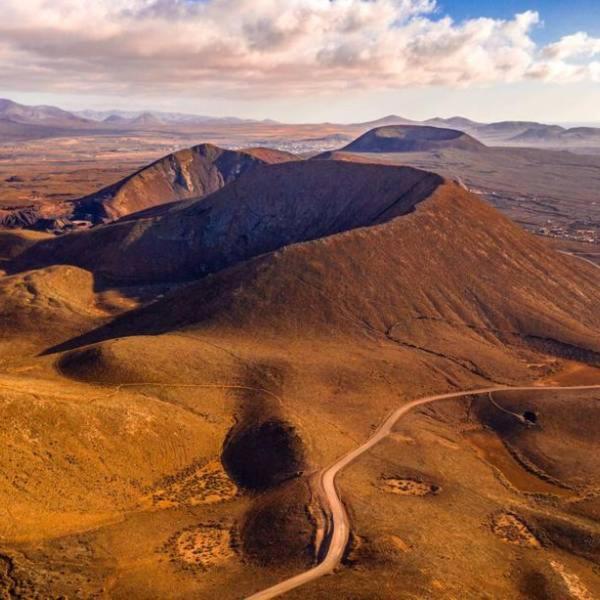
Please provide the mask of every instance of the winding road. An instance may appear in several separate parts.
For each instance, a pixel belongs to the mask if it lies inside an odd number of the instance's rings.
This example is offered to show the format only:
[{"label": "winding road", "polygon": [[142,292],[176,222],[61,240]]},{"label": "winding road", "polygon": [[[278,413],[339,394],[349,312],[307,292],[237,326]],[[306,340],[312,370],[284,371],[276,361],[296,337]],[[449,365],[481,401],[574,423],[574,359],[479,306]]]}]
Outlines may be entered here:
[{"label": "winding road", "polygon": [[434,395],[414,400],[403,405],[387,417],[372,436],[363,444],[340,458],[334,464],[322,470],[319,480],[325,497],[329,504],[332,530],[326,555],[317,566],[248,597],[247,600],[265,600],[277,597],[331,572],[339,565],[349,540],[350,530],[349,518],[335,485],[335,479],[339,472],[390,434],[398,420],[417,407],[439,401],[473,395],[484,394],[502,391],[520,391],[585,390],[600,389],[600,385],[587,385],[583,386],[522,386],[516,387],[500,386]]},{"label": "winding road", "polygon": [[584,257],[578,255],[572,252],[565,251],[561,250],[558,250],[559,253],[569,256],[573,257],[590,265],[595,268],[600,269],[600,264],[597,263],[591,260]]}]

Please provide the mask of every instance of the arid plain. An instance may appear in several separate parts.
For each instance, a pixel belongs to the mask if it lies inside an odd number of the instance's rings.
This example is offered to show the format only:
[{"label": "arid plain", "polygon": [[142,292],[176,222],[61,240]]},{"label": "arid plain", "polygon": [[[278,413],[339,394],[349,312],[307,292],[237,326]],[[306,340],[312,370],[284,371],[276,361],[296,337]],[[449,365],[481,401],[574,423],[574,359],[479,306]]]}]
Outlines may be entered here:
[{"label": "arid plain", "polygon": [[[43,204],[49,212],[40,225],[0,229],[0,405],[0,511],[0,593],[9,598],[246,598],[326,563],[340,549],[331,571],[287,592],[289,598],[528,598],[589,600],[600,595],[600,430],[600,291],[592,178],[600,166],[594,154],[489,146],[469,132],[439,126],[388,123],[284,127],[279,124],[212,124],[215,134],[191,132],[188,139],[149,132],[76,135],[15,140],[3,148],[3,206]],[[327,489],[327,470],[378,434],[390,414],[417,399],[432,399],[403,414],[380,440],[337,473],[333,491]],[[543,177],[553,159],[582,184],[569,198]],[[66,221],[57,226],[54,204],[61,204]],[[530,188],[517,194],[516,172]],[[543,232],[549,212],[557,222]],[[543,203],[529,201],[550,189]]]}]

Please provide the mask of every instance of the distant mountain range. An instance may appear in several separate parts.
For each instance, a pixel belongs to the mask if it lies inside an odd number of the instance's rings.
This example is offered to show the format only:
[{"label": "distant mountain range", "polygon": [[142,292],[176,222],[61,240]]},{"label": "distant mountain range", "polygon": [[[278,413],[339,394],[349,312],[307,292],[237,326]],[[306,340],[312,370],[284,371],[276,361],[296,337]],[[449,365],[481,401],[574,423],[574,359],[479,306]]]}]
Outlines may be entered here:
[{"label": "distant mountain range", "polygon": [[28,106],[20,104],[8,99],[0,99],[0,120],[29,125],[56,126],[85,126],[91,124],[89,120],[83,117],[56,107],[40,105],[41,106]]},{"label": "distant mountain range", "polygon": [[447,118],[436,117],[423,121],[417,121],[396,115],[390,115],[373,121],[360,123],[355,125],[369,129],[391,125],[417,125],[456,129],[468,134],[489,145],[507,145],[541,147],[598,147],[600,143],[600,128],[592,127],[575,127],[569,128],[553,124],[547,124],[530,121],[504,121],[488,123],[482,123],[458,116]]},{"label": "distant mountain range", "polygon": [[138,129],[153,128],[174,125],[191,125],[220,124],[224,125],[260,123],[257,121],[232,117],[214,117],[179,113],[148,111],[131,111],[111,110],[103,111],[87,110],[71,112],[56,107],[43,105],[35,106],[28,106],[17,103],[9,99],[0,99],[0,122],[30,126],[72,128],[129,128]]},{"label": "distant mountain range", "polygon": [[[185,131],[190,128],[239,126],[258,131],[266,126],[281,127],[281,140],[286,137],[286,126],[292,129],[296,126],[269,120],[262,121],[232,117],[216,117],[173,112],[109,110],[103,111],[88,110],[71,112],[50,106],[26,106],[7,99],[0,99],[0,135],[8,139],[33,138],[67,134],[65,130],[104,131],[126,130],[137,131],[157,131],[163,129],[171,131]],[[329,129],[333,127],[340,129],[334,135],[350,135],[349,139],[374,128],[390,125],[417,125],[459,130],[488,145],[567,149],[584,152],[588,149],[600,150],[600,128],[582,126],[569,128],[558,125],[527,121],[507,121],[483,123],[459,116],[447,118],[436,117],[421,122],[396,115],[389,115],[373,121],[347,124],[322,124]]]},{"label": "distant mountain range", "polygon": [[151,125],[184,124],[199,124],[212,123],[233,124],[254,123],[258,121],[250,119],[245,119],[234,117],[218,117],[172,112],[148,111],[133,111],[111,110],[98,111],[94,110],[84,110],[73,113],[81,117],[98,122],[122,125]]}]

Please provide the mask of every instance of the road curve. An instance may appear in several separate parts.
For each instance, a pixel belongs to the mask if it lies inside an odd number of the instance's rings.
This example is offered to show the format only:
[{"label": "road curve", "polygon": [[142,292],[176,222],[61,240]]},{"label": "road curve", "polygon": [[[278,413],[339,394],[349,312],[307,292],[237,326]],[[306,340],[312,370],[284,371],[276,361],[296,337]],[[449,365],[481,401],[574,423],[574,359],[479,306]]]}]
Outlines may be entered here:
[{"label": "road curve", "polygon": [[600,269],[600,264],[598,264],[591,260],[571,252],[560,250],[556,250],[560,253],[564,255],[570,256],[586,263],[598,269]]},{"label": "road curve", "polygon": [[265,600],[277,597],[331,572],[339,565],[349,540],[350,530],[349,519],[342,501],[336,490],[335,481],[337,474],[357,458],[377,444],[389,434],[399,419],[417,407],[438,401],[474,395],[504,391],[540,391],[563,390],[583,390],[600,389],[600,385],[588,385],[584,386],[498,386],[429,396],[411,401],[401,406],[388,416],[369,439],[365,443],[346,454],[321,472],[320,481],[324,494],[328,501],[331,515],[332,531],[326,556],[317,566],[250,596],[245,600]]}]

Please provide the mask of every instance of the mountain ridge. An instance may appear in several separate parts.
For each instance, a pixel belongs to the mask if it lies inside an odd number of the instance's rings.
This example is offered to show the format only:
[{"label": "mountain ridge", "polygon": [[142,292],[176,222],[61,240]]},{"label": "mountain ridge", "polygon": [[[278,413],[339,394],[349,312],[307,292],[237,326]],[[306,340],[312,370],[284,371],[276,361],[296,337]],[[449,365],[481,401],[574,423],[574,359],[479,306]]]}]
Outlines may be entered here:
[{"label": "mountain ridge", "polygon": [[[257,127],[270,125],[284,127],[285,123],[269,119],[259,120],[242,118],[199,115],[151,110],[91,110],[69,111],[49,106],[26,106],[6,99],[0,101],[0,120],[8,120],[11,113],[23,115],[14,122],[31,127],[36,126],[40,127],[39,135],[60,135],[44,129],[44,125],[63,125],[75,130],[79,128],[102,131],[109,129],[142,131],[146,128],[168,129],[189,126]],[[325,123],[329,127],[338,127],[340,132],[366,130],[387,125],[416,125],[458,129],[489,145],[526,145],[559,147],[565,143],[574,148],[599,148],[600,127],[566,127],[538,122],[521,120],[507,120],[487,123],[473,120],[459,115],[448,117],[435,117],[423,120],[411,119],[394,113],[374,120],[347,124]],[[7,134],[13,132],[5,126]]]},{"label": "mountain ridge", "polygon": [[[79,266],[96,271],[112,279],[148,281],[166,279],[188,279],[200,276],[291,243],[311,239],[392,218],[407,211],[445,181],[437,175],[406,167],[391,167],[330,161],[293,161],[270,165],[261,165],[205,198],[184,203],[157,217],[118,222],[57,238],[22,256],[23,260],[33,260],[33,264],[47,264],[53,261],[74,261]],[[340,189],[337,180],[344,180],[344,189]]]},{"label": "mountain ridge", "polygon": [[200,144],[193,147],[181,150],[163,157],[119,181],[80,199],[73,201],[73,217],[77,219],[89,220],[94,223],[113,220],[138,212],[187,199],[204,196],[216,190],[258,165],[296,159],[291,154],[275,150],[257,148],[237,151],[223,149],[211,144]]},{"label": "mountain ridge", "polygon": [[461,150],[477,151],[484,148],[483,144],[464,132],[456,130],[429,126],[401,125],[387,125],[370,130],[340,150],[344,152],[379,152],[383,153],[406,152],[414,152],[438,150],[451,148]]}]

